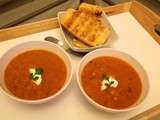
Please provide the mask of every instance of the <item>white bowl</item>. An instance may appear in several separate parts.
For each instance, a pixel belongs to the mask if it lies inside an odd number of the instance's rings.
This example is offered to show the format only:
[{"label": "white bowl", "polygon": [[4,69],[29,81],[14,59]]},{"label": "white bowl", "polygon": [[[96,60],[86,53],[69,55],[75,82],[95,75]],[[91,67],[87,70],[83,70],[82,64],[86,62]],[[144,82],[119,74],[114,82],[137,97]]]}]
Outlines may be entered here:
[{"label": "white bowl", "polygon": [[59,12],[58,15],[58,21],[60,26],[60,30],[63,37],[65,41],[72,50],[76,52],[89,52],[95,49],[104,47],[108,47],[114,43],[118,38],[118,35],[117,34],[110,23],[108,19],[108,16],[104,13],[106,12],[102,12],[101,20],[105,25],[110,27],[111,29],[111,33],[109,37],[110,38],[106,38],[109,40],[105,40],[107,41],[103,44],[98,46],[92,47],[80,48],[75,46],[73,43],[74,36],[70,34],[67,30],[63,28],[61,22],[65,13],[66,12]]},{"label": "white bowl", "polygon": [[[148,77],[144,69],[140,63],[132,57],[127,54],[123,52],[117,51],[119,50],[114,50],[110,48],[102,48],[93,51],[89,53],[85,56],[83,58],[80,62],[78,68],[76,75],[78,84],[81,91],[87,100],[92,104],[98,108],[108,112],[120,112],[129,111],[134,109],[140,106],[140,105],[144,100],[146,97],[148,93],[149,87],[149,82]],[[83,69],[88,62],[97,57],[101,57],[99,56],[109,56],[118,58],[122,60],[123,60],[128,63],[135,69],[139,76],[141,80],[142,84],[142,92],[140,97],[135,104],[134,104],[127,108],[123,109],[114,109],[107,107],[105,107],[99,104],[93,100],[88,96],[84,90],[82,85],[81,82],[81,74]]]},{"label": "white bowl", "polygon": [[[72,68],[71,59],[69,55],[67,54],[65,50],[64,50],[59,46],[53,43],[45,41],[30,41],[26,42],[19,44],[15,46],[10,49],[5,53],[3,55],[0,59],[1,62],[0,67],[0,86],[1,90],[4,94],[8,96],[14,100],[25,103],[32,104],[37,104],[46,102],[54,98],[63,92],[64,90],[69,84],[71,80],[72,76]],[[16,56],[26,51],[30,50],[34,50],[36,49],[40,49],[49,51],[56,54],[65,62],[67,69],[67,77],[65,82],[62,88],[56,93],[51,96],[50,96],[46,98],[35,100],[25,100],[17,97],[12,94],[7,88],[4,81],[4,72],[9,62]]]}]

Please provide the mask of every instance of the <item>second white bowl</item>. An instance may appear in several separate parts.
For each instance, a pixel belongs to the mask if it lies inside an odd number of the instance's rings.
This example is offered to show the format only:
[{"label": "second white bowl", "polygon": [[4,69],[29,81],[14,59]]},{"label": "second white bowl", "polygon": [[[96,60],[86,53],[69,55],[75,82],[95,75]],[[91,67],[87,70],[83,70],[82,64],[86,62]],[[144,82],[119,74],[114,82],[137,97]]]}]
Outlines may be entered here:
[{"label": "second white bowl", "polygon": [[[144,69],[140,63],[132,57],[125,53],[120,51],[108,48],[101,48],[103,49],[98,49],[89,53],[80,61],[76,75],[77,81],[80,89],[83,94],[88,101],[95,106],[100,109],[104,110],[108,112],[121,112],[128,111],[132,110],[136,108],[143,102],[146,97],[148,93],[149,87],[149,82],[148,77]],[[88,96],[83,87],[81,81],[81,75],[84,68],[88,62],[97,57],[101,57],[102,56],[109,56],[113,57],[118,58],[126,62],[132,66],[135,69],[139,76],[141,80],[142,86],[142,91],[141,95],[136,103],[127,108],[123,109],[114,109],[107,107],[105,107],[99,104],[93,100],[93,99]]]}]

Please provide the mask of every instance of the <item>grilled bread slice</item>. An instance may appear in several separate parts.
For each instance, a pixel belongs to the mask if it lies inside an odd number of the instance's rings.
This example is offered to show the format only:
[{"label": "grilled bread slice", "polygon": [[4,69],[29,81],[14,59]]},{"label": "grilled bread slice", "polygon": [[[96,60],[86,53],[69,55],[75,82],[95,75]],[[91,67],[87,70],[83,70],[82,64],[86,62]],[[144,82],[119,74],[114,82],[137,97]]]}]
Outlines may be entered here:
[{"label": "grilled bread slice", "polygon": [[102,8],[98,6],[85,3],[83,3],[79,6],[79,10],[83,10],[82,11],[90,13],[98,16],[102,14]]},{"label": "grilled bread slice", "polygon": [[90,47],[83,42],[75,38],[74,38],[72,43],[73,43],[74,46],[80,48],[85,48]]},{"label": "grilled bread slice", "polygon": [[97,46],[103,44],[109,36],[110,34],[110,28],[106,27],[106,25],[104,25],[100,19],[100,18],[93,14],[88,13],[88,11],[80,10],[82,9],[76,10],[72,9],[68,9],[65,14],[62,21],[62,25],[71,33],[77,38],[86,44],[90,46]]}]

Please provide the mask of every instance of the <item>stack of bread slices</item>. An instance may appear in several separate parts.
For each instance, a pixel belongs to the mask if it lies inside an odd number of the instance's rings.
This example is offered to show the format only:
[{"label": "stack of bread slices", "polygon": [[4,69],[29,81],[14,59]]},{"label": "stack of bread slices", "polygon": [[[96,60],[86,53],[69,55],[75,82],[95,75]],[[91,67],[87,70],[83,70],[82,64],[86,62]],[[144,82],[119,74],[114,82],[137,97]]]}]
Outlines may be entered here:
[{"label": "stack of bread slices", "polygon": [[75,36],[78,41],[77,43],[81,43],[81,42],[85,44],[86,45],[93,47],[98,46],[105,43],[105,42],[109,36],[111,32],[110,27],[107,26],[102,22],[101,17],[102,12],[102,8],[98,6],[92,5],[86,3],[82,3],[79,8],[78,10],[70,9],[68,9],[65,13],[65,14],[61,23],[64,28],[68,30],[71,34]]}]

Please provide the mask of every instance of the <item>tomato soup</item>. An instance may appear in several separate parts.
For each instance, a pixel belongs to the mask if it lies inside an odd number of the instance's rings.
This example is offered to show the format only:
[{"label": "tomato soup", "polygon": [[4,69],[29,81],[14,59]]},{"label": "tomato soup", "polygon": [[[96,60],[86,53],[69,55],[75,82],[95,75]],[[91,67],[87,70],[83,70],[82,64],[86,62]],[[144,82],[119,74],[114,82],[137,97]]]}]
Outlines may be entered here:
[{"label": "tomato soup", "polygon": [[141,94],[142,88],[142,84],[139,76],[135,70],[127,63],[124,61],[114,57],[104,56],[100,57],[98,57],[88,62],[86,66],[84,68],[81,75],[81,83],[87,95],[96,102],[103,106],[115,109],[123,109],[128,107],[134,104],[139,98]]},{"label": "tomato soup", "polygon": [[5,83],[7,87],[10,91],[11,93],[20,98],[30,100],[34,100],[48,97],[54,94],[62,88],[65,82],[67,74],[67,71],[66,66],[64,62],[60,57],[55,54],[48,51],[42,50],[32,50],[23,53],[19,55],[12,59],[10,63],[8,65],[5,71]]}]

